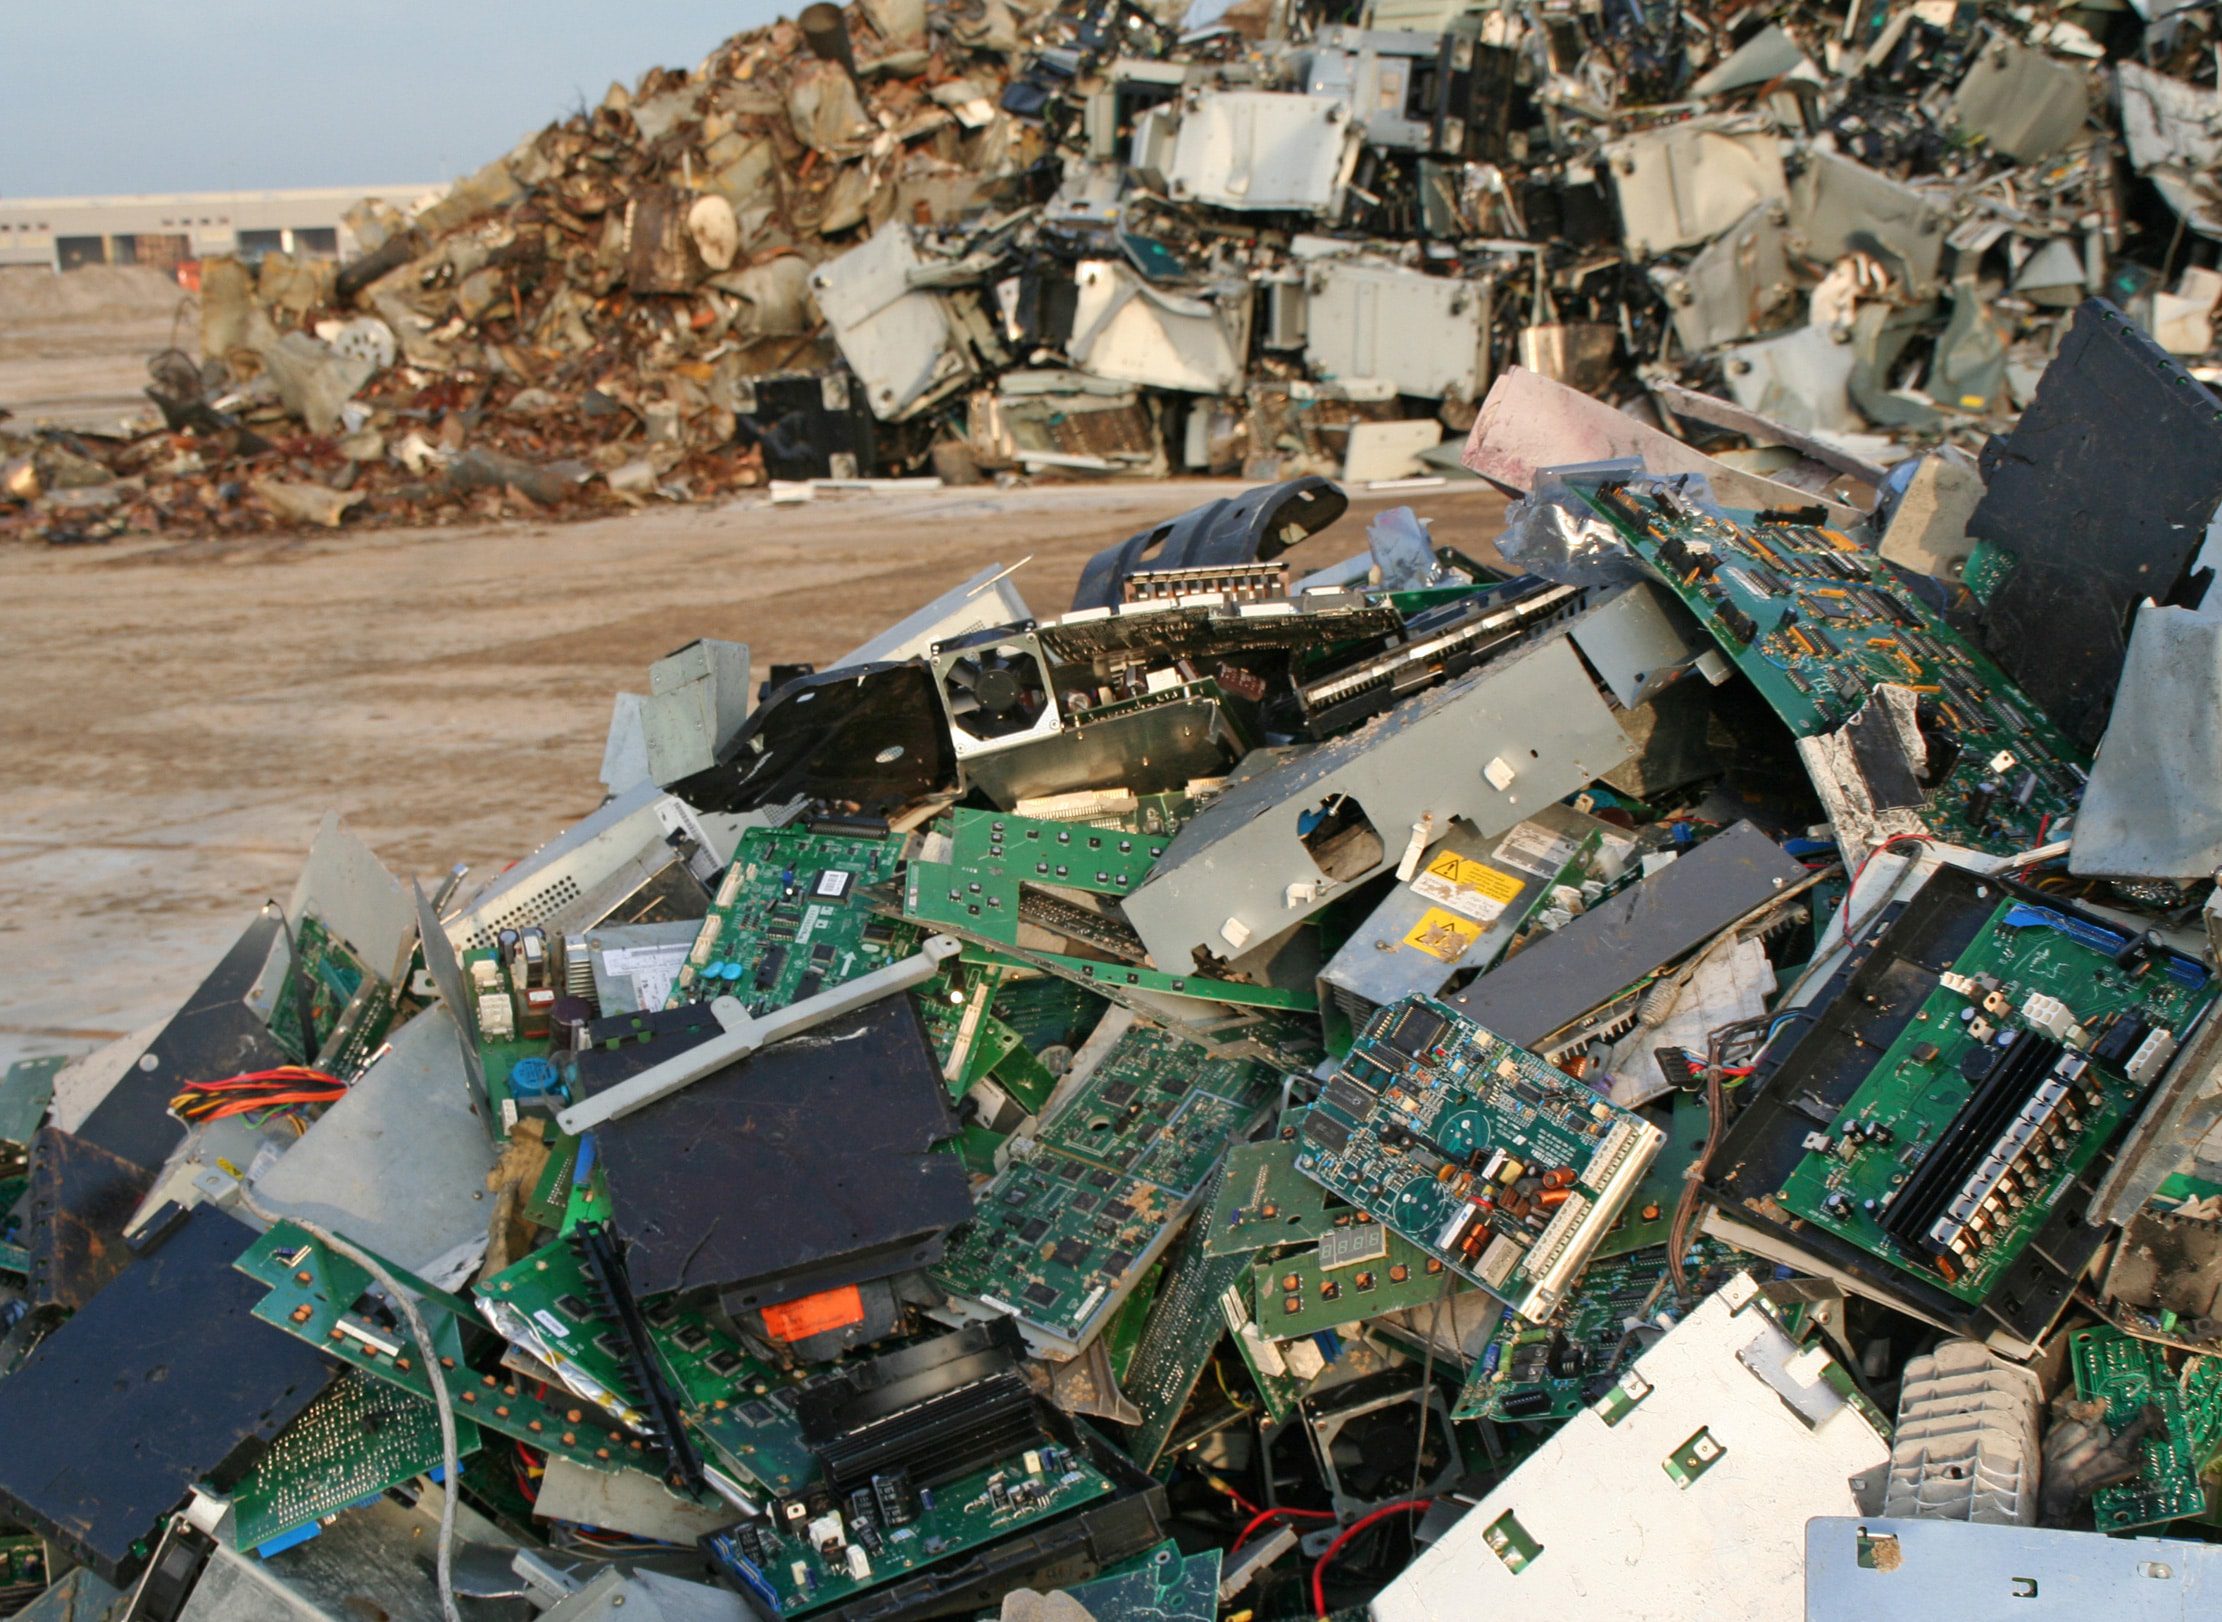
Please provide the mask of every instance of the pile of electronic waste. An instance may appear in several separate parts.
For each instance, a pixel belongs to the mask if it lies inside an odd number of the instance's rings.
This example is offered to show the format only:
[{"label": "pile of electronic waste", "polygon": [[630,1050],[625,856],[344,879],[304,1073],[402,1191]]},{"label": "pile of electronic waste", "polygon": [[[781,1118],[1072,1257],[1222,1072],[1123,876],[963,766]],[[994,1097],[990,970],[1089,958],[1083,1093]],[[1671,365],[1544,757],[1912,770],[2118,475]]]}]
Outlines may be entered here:
[{"label": "pile of electronic waste", "polygon": [[2014,1614],[2014,1596],[2188,1618],[2222,1580],[2222,1022],[2214,1013],[2222,922],[2222,598],[2222,405],[2109,304],[2090,302],[1962,523],[1919,475],[1871,523],[1728,496],[1751,477],[1666,439],[1603,447],[1595,421],[1476,423],[1476,465],[1542,457],[1488,567],[1393,508],[1338,546],[1341,490],[1317,476],[1254,488],[1156,524],[1090,561],[1068,611],[1042,619],[991,569],[825,667],[755,672],[741,643],[690,642],[616,703],[598,812],[485,884],[405,885],[332,819],[287,904],[266,907],[158,1036],[9,1070],[0,1095],[0,1596],[43,1618],[928,1618],[1453,1618],[1531,1601],[1538,1614],[1761,1621]]},{"label": "pile of electronic waste", "polygon": [[1468,4],[1457,0],[857,0],[735,37],[691,71],[659,70],[526,140],[411,217],[383,202],[351,217],[363,254],[344,265],[280,255],[203,266],[199,350],[155,357],[152,414],[112,433],[0,430],[0,529],[58,540],[604,511],[785,481],[883,476],[1336,475],[1350,481],[1456,473],[1456,446],[1493,381],[1516,363],[1668,423],[1686,411],[1676,385],[1731,397],[1735,414],[1685,417],[1760,467],[1806,434],[1877,470],[1916,447],[1977,438],[2021,409],[2081,298],[2110,297],[2177,356],[2214,363],[2222,130],[2212,6]]}]

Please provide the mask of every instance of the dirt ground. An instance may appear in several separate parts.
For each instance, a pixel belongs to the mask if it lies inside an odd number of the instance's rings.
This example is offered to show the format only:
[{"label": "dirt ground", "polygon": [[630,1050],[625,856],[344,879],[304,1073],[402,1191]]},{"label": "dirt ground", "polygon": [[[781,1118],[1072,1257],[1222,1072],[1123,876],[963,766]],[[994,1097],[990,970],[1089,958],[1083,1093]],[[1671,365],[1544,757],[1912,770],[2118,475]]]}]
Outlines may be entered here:
[{"label": "dirt ground", "polygon": [[12,412],[23,426],[38,422],[81,428],[104,427],[150,409],[144,393],[149,355],[178,343],[197,353],[198,315],[187,294],[168,276],[147,268],[95,266],[60,275],[35,267],[0,267],[0,408]]},{"label": "dirt ground", "polygon": [[[779,509],[757,500],[577,524],[341,534],[235,543],[151,542],[82,550],[0,549],[0,1059],[86,1047],[167,1016],[268,897],[283,897],[326,809],[337,809],[398,873],[434,879],[459,859],[490,875],[592,809],[614,693],[645,688],[647,665],[698,635],[747,641],[757,662],[831,659],[990,562],[1027,562],[1016,579],[1040,615],[1063,610],[1086,558],[1149,523],[1236,488],[1188,482],[842,496]],[[1503,510],[1498,496],[1474,485],[1354,499],[1350,515],[1290,556],[1300,571],[1362,549],[1365,514],[1405,501],[1433,520],[1436,537],[1487,559]]]}]

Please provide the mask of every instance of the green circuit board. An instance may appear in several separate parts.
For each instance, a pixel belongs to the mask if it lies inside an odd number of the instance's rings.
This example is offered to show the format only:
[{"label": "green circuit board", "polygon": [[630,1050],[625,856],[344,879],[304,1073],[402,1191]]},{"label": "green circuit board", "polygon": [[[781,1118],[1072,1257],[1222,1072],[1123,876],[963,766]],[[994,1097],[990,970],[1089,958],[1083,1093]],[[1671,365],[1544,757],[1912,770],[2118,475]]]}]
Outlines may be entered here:
[{"label": "green circuit board", "polygon": [[[1899,581],[1888,564],[1836,531],[1799,523],[1762,524],[1745,512],[1716,517],[1666,487],[1607,483],[1582,496],[1686,604],[1794,734],[1801,739],[1837,732],[1887,683],[1910,689],[1925,706],[1922,730],[1931,750],[1928,779],[1918,785],[1922,822],[1939,838],[2000,854],[2031,847],[2044,820],[2073,812],[2090,762],[1991,660]],[[1952,758],[1940,772],[1939,751]]]},{"label": "green circuit board", "polygon": [[1244,1256],[1213,1255],[1209,1243],[1209,1204],[1168,1269],[1142,1330],[1133,1358],[1121,1381],[1121,1390],[1143,1415],[1129,1436],[1129,1454],[1147,1472],[1158,1468],[1173,1431],[1217,1345],[1230,1332],[1223,1296],[1238,1288],[1248,1264]]},{"label": "green circuit board", "polygon": [[14,1212],[28,1188],[28,1177],[0,1178],[0,1272],[22,1276],[28,1274],[28,1254],[22,1225]]},{"label": "green circuit board", "polygon": [[[768,1365],[699,1314],[683,1311],[667,1299],[643,1304],[642,1312],[690,1428],[741,1472],[775,1493],[798,1492],[812,1480],[818,1469],[792,1410],[793,1392],[804,1376]],[[623,1386],[626,1376],[621,1343],[596,1309],[592,1289],[578,1258],[567,1245],[555,1243],[487,1281],[482,1291],[495,1292],[527,1312],[544,1329],[558,1323],[569,1331],[565,1342],[597,1378]]]},{"label": "green circuit board", "polygon": [[[372,1378],[429,1402],[432,1388],[421,1349],[398,1317],[365,1304],[370,1276],[361,1266],[331,1251],[293,1225],[282,1221],[256,1240],[233,1266],[270,1290],[253,1315]],[[464,1328],[478,1329],[481,1321],[463,1300],[389,1265],[389,1270],[414,1296],[429,1326],[459,1419],[467,1417],[483,1428],[594,1469],[633,1467],[660,1474],[660,1455],[596,1410],[551,1387],[548,1397],[537,1396],[534,1385],[493,1366],[474,1368],[464,1359]]]},{"label": "green circuit board", "polygon": [[1119,1568],[1063,1590],[1096,1622],[1212,1622],[1218,1612],[1222,1551],[1213,1548],[1184,1558],[1177,1544],[1168,1540]]},{"label": "green circuit board", "polygon": [[671,993],[671,1006],[731,995],[757,1013],[787,1006],[826,987],[844,983],[915,951],[920,932],[874,913],[868,894],[893,881],[901,866],[907,835],[861,836],[821,832],[800,824],[744,831],[715,892],[714,901]]},{"label": "green circuit board", "polygon": [[68,1061],[65,1056],[49,1056],[15,1061],[0,1077],[0,1145],[19,1150],[26,1149],[45,1118],[51,1100],[54,1077]]},{"label": "green circuit board", "polygon": [[[1547,1324],[1533,1325],[1507,1316],[1467,1377],[1452,1417],[1530,1423],[1556,1422],[1573,1416],[1609,1389],[1625,1367],[1647,1347],[1627,1326],[1677,1304],[1665,1245],[1595,1260]],[[1690,1245],[1685,1262],[1696,1299],[1710,1293],[1751,1259],[1717,1241],[1700,1237]]]},{"label": "green circuit board", "polygon": [[1380,1222],[1369,1219],[1332,1231],[1319,1246],[1253,1261],[1249,1286],[1260,1331],[1274,1340],[1292,1339],[1383,1314],[1428,1306],[1466,1286],[1442,1262]]},{"label": "green circuit board", "polygon": [[844,1498],[833,1538],[810,1535],[809,1527],[832,1530],[816,1516],[790,1528],[774,1516],[713,1536],[705,1545],[713,1560],[777,1617],[805,1616],[1110,1494],[1112,1482],[1090,1462],[1065,1446],[1044,1444],[989,1469],[916,1492],[917,1503],[907,1518],[890,1519],[869,1486]]},{"label": "green circuit board", "polygon": [[[487,1092],[491,1127],[498,1142],[507,1142],[514,1095],[509,1081],[517,1066],[528,1060],[549,1061],[553,1051],[552,1034],[526,1038],[517,1032],[515,987],[508,966],[497,949],[476,949],[465,952],[460,961],[473,998],[476,1044]],[[478,1009],[479,996],[498,996],[510,1009],[508,1032],[493,1028]],[[490,965],[491,979],[483,977],[476,967],[481,964]]]},{"label": "green circuit board", "polygon": [[[1703,1147],[1707,1133],[1706,1108],[1701,1094],[1677,1091],[1672,1100],[1666,1125],[1667,1137],[1634,1194],[1596,1248],[1593,1257],[1598,1261],[1667,1242],[1676,1204],[1686,1183],[1689,1167]],[[1658,1119],[1658,1105],[1648,1106],[1650,1118]]]},{"label": "green circuit board", "polygon": [[[1828,1148],[1810,1148],[1779,1191],[1783,1207],[1964,1301],[1979,1302],[2044,1225],[2061,1196],[2136,1114],[2165,1055],[2215,995],[2205,968],[2172,952],[2118,967],[2114,952],[2127,938],[2067,912],[2008,895],[1928,994],[1824,1135]],[[2011,1084],[2015,1098],[1992,1101]]]},{"label": "green circuit board", "polygon": [[[294,958],[269,1020],[271,1034],[293,1059],[347,1080],[357,1074],[383,1041],[397,1008],[395,992],[382,975],[367,968],[350,948],[314,916],[305,916],[293,931]],[[303,1040],[303,1001],[305,993],[310,1041]]]},{"label": "green circuit board", "polygon": [[1263,1064],[1216,1058],[1162,1030],[1135,1023],[1107,1044],[1087,1075],[1067,1078],[1024,1156],[1013,1158],[978,1197],[976,1219],[954,1236],[933,1277],[945,1289],[1015,1315],[1035,1339],[1070,1356],[1095,1332],[1164,1249],[1230,1141],[1264,1111],[1278,1093],[1278,1076]]},{"label": "green circuit board", "polygon": [[2103,1327],[2075,1331],[2070,1337],[2071,1364],[2077,1397],[2105,1403],[2108,1431],[2119,1436],[2150,1406],[2158,1411],[2159,1424],[2142,1439],[2140,1471],[2133,1479],[2096,1490],[2091,1503],[2098,1531],[2111,1533],[2202,1515],[2209,1503],[2201,1476],[2222,1454],[2222,1358],[2189,1355]]},{"label": "green circuit board", "polygon": [[[443,1456],[437,1410],[428,1402],[352,1369],[343,1373],[277,1437],[231,1493],[236,1547],[259,1550],[364,1499],[440,1468]],[[480,1444],[479,1427],[459,1414],[456,1423],[459,1458],[475,1454]]]},{"label": "green circuit board", "polygon": [[1666,1136],[1657,1126],[1609,1101],[1536,1056],[1475,1025],[1445,1005],[1417,996],[1389,1005],[1369,1021],[1303,1121],[1299,1169],[1533,1321],[1546,1319],[1634,1193]]},{"label": "green circuit board", "polygon": [[1215,1188],[1208,1242],[1214,1255],[1244,1255],[1279,1246],[1316,1242],[1340,1220],[1347,1223],[1353,1213],[1296,1168],[1297,1145],[1292,1128],[1286,1137],[1236,1145],[1228,1151],[1226,1173]]},{"label": "green circuit board", "polygon": [[0,1532],[0,1604],[12,1609],[42,1593],[56,1576],[43,1540],[35,1534]]},{"label": "green circuit board", "polygon": [[[789,1408],[773,1399],[796,1381],[765,1364],[698,1314],[683,1311],[667,1299],[644,1304],[641,1310],[686,1424],[738,1469],[775,1494],[800,1491],[815,1476],[816,1466]],[[620,1339],[573,1247],[559,1239],[482,1282],[479,1294],[508,1303],[526,1317],[549,1346],[599,1384],[639,1400]]]},{"label": "green circuit board", "polygon": [[960,808],[935,825],[933,835],[906,869],[903,911],[909,921],[989,946],[1018,952],[1022,919],[1083,942],[1106,954],[1104,959],[1025,948],[1022,959],[1079,980],[1268,1010],[1308,1010],[1316,1006],[1315,995],[1147,966],[1140,942],[1115,910],[1096,910],[1072,899],[1072,892],[1117,900],[1133,892],[1164,852],[1170,837]]}]

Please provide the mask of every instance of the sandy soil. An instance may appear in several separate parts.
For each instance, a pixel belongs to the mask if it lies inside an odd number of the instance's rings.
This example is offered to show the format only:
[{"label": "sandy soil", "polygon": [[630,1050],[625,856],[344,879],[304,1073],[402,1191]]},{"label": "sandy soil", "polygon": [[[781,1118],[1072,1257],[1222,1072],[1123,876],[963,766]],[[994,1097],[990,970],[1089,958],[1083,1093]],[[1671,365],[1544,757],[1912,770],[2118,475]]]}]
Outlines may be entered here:
[{"label": "sandy soil", "polygon": [[146,360],[156,351],[180,342],[197,354],[198,316],[187,296],[170,277],[145,268],[94,266],[61,275],[31,267],[0,267],[0,408],[14,413],[20,427],[40,422],[83,428],[106,427],[118,418],[145,411]]},{"label": "sandy soil", "polygon": [[[192,988],[265,897],[284,896],[324,811],[338,809],[398,873],[433,878],[461,859],[484,873],[516,859],[592,808],[613,694],[643,688],[650,662],[698,635],[746,640],[762,664],[832,658],[988,563],[1030,559],[1017,578],[1035,612],[1060,612],[1087,557],[1145,525],[1234,488],[1194,482],[844,497],[779,509],[754,501],[558,526],[523,525],[214,543],[139,543],[79,551],[0,549],[0,1058],[82,1047],[165,1016]],[[1503,509],[1495,495],[1473,487],[1358,499],[1341,523],[1291,556],[1301,570],[1362,549],[1365,514],[1404,500],[1434,520],[1437,538],[1486,558]]]}]

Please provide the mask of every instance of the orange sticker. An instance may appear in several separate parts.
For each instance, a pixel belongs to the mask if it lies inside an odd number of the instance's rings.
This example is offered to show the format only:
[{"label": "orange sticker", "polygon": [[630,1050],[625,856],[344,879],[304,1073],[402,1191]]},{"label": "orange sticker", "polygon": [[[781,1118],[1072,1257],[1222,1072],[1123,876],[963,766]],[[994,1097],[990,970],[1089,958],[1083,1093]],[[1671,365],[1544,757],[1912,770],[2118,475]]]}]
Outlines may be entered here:
[{"label": "orange sticker", "polygon": [[761,1313],[767,1333],[776,1340],[794,1342],[861,1322],[865,1316],[860,1289],[852,1285],[822,1292],[789,1302],[762,1308]]}]

